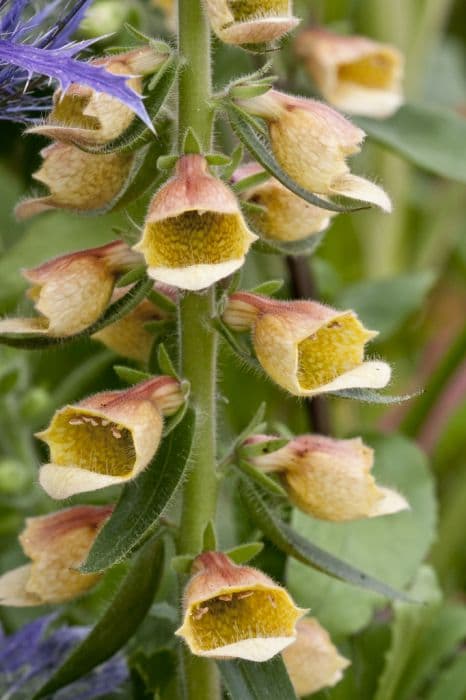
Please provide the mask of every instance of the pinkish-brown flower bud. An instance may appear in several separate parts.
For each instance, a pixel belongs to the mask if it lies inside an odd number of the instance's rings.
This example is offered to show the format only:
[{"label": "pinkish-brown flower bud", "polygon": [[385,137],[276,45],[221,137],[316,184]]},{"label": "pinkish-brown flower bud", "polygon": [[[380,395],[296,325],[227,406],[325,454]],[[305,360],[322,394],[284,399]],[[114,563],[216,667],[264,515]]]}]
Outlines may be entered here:
[{"label": "pinkish-brown flower bud", "polygon": [[298,25],[299,19],[292,15],[292,0],[206,0],[206,9],[213,30],[223,42],[233,44],[255,44],[266,43],[279,38],[293,29]]},{"label": "pinkish-brown flower bud", "polygon": [[297,631],[297,637],[295,642],[283,651],[283,660],[297,695],[303,697],[315,693],[321,689],[335,686],[343,677],[343,670],[349,666],[350,662],[338,653],[327,632],[318,622],[315,618],[306,618],[299,621],[296,627]]},{"label": "pinkish-brown flower bud", "polygon": [[[72,84],[64,94],[59,90],[55,91],[53,108],[46,123],[29,128],[28,133],[37,133],[65,143],[76,144],[84,146],[103,144],[120,136],[130,125],[136,117],[134,111],[116,98],[83,85]],[[92,60],[93,65],[104,67],[111,74],[128,75],[128,84],[139,93],[142,87],[141,77],[153,73],[167,58],[169,54],[159,53],[148,45],[123,53]]]},{"label": "pinkish-brown flower bud", "polygon": [[40,470],[39,480],[43,488],[52,498],[63,499],[78,493],[95,490],[114,484],[120,484],[133,479],[150,463],[158,448],[162,436],[163,416],[173,414],[185,400],[179,381],[167,376],[158,376],[125,390],[102,392],[73,405],[68,405],[56,412],[48,428],[36,436],[48,444],[50,451],[50,463],[43,465]]},{"label": "pinkish-brown flower bud", "polygon": [[35,268],[24,270],[23,275],[33,285],[27,294],[34,300],[35,308],[42,315],[35,318],[6,319],[0,322],[0,332],[9,333],[36,333],[59,337],[73,335],[84,330],[99,318],[104,311],[111,298],[117,276],[121,272],[140,261],[139,256],[122,241],[116,241],[109,244],[64,255],[49,261]]},{"label": "pinkish-brown flower bud", "polygon": [[[115,322],[105,327],[91,336],[113,351],[123,356],[144,363],[148,362],[154,342],[154,335],[145,327],[148,322],[167,319],[168,314],[147,298],[138,304],[136,308]],[[130,287],[115,289],[111,299],[112,304],[129,291]],[[164,285],[163,292],[175,301],[177,297],[177,291]]]},{"label": "pinkish-brown flower bud", "polygon": [[[278,472],[293,503],[303,511],[319,519],[335,521],[345,521],[391,514],[409,508],[407,501],[394,490],[377,485],[371,473],[374,460],[373,450],[365,445],[360,438],[348,440],[339,440],[317,435],[302,435],[293,439],[285,446],[271,453],[254,457],[249,460],[257,467],[266,472]],[[272,439],[271,436],[254,436],[249,439],[249,444]]]},{"label": "pinkish-brown flower bud", "polygon": [[223,182],[210,174],[207,169],[207,162],[201,155],[184,155],[178,160],[176,175],[157,192],[149,207],[142,238],[134,248],[143,253],[148,265],[148,274],[155,279],[182,289],[195,290],[202,289],[227,276],[240,267],[251,244],[257,237],[247,227],[234,194]]},{"label": "pinkish-brown flower bud", "polygon": [[251,328],[253,343],[257,358],[265,371],[277,384],[297,396],[311,396],[319,393],[351,388],[383,388],[390,380],[390,367],[385,362],[364,360],[364,351],[366,343],[378,334],[366,329],[353,311],[339,311],[315,302],[307,301],[279,301],[262,296],[245,292],[237,292],[230,297],[223,315],[224,322],[237,332]]},{"label": "pinkish-brown flower bud", "polygon": [[50,194],[21,201],[15,208],[15,214],[20,221],[52,209],[65,209],[77,212],[97,212],[109,209],[126,188],[131,174],[135,159],[134,154],[126,153],[90,154],[68,144],[56,142],[41,150],[43,164],[32,177],[48,187]]},{"label": "pinkish-brown flower bud", "polygon": [[388,117],[397,110],[403,101],[402,87],[403,67],[403,57],[400,51],[391,45],[383,44],[361,36],[343,36],[320,29],[306,29],[298,37],[295,44],[297,52],[304,60],[308,69],[324,98],[333,105],[345,112],[376,117]]},{"label": "pinkish-brown flower bud", "polygon": [[[249,217],[252,222],[265,237],[274,240],[288,242],[301,240],[323,231],[329,226],[331,219],[336,214],[310,204],[290,191],[274,178],[270,178],[265,182],[258,185],[253,185],[242,193],[241,198],[263,207],[263,212],[250,212]],[[261,167],[256,164],[252,163],[241,167],[235,173],[235,181],[263,171]]]},{"label": "pinkish-brown flower bud", "polygon": [[185,640],[193,654],[214,658],[240,658],[256,661],[267,661],[293,642],[296,636],[295,626],[297,621],[307,611],[297,608],[286,590],[260,571],[251,567],[235,565],[226,555],[219,552],[204,552],[195,559],[194,568],[195,573],[186,587],[183,606],[184,614],[183,625],[176,633]]},{"label": "pinkish-brown flower bud", "polygon": [[78,570],[88,553],[100,529],[112,513],[113,506],[76,506],[46,516],[27,518],[26,526],[19,539],[24,552],[32,562],[13,570],[0,577],[0,604],[12,606],[29,606],[60,603],[76,597],[93,587],[100,580],[101,574],[82,574]]},{"label": "pinkish-brown flower bud", "polygon": [[291,96],[271,89],[267,94],[251,98],[238,100],[242,107],[251,113],[264,118],[268,123],[271,145],[276,159],[286,173],[300,185],[311,192],[329,196],[340,195],[374,204],[387,212],[391,211],[391,201],[382,188],[367,180],[351,173],[346,161],[347,157],[359,152],[365,133],[332,108],[319,101]]}]

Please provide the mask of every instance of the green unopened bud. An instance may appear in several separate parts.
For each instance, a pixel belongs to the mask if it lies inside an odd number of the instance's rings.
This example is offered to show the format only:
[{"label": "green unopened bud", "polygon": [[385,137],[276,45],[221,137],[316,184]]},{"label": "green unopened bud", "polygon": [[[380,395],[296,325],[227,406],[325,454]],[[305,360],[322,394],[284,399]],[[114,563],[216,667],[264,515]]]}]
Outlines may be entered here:
[{"label": "green unopened bud", "polygon": [[25,466],[20,462],[12,458],[5,458],[0,461],[0,493],[7,494],[16,494],[25,490],[29,480]]},{"label": "green unopened bud", "polygon": [[39,387],[32,387],[26,394],[22,402],[21,409],[21,415],[27,419],[32,419],[40,415],[45,411],[46,411],[50,403],[51,398],[49,392],[43,388]]}]

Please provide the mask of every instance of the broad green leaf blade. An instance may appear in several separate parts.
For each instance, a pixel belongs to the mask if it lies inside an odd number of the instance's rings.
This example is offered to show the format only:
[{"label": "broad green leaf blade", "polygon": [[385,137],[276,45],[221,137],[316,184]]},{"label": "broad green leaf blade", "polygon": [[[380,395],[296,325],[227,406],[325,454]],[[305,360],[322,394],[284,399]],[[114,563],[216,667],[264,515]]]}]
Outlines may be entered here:
[{"label": "broad green leaf blade", "polygon": [[418,396],[419,392],[413,394],[403,395],[391,395],[382,393],[371,389],[361,388],[354,388],[330,392],[327,395],[354,400],[367,403],[380,404],[384,404],[388,405],[393,404],[398,404]]},{"label": "broad green leaf blade", "polygon": [[[409,502],[411,510],[385,516],[350,522],[335,523],[315,520],[298,511],[293,512],[292,525],[294,530],[334,556],[349,562],[355,567],[399,590],[409,585],[415,576],[431,545],[435,534],[436,506],[433,482],[425,455],[414,443],[400,436],[368,435],[364,441],[374,449],[375,459],[373,473],[378,483],[398,490]],[[312,570],[295,560],[289,560],[288,565],[287,585],[298,605],[311,608],[313,613],[330,633],[336,637],[353,633],[368,624],[374,613],[384,602],[371,591],[351,586],[344,582],[330,579],[317,571]]]},{"label": "broad green leaf blade", "polygon": [[193,409],[188,409],[183,420],[163,441],[151,465],[133,482],[126,484],[112,515],[98,535],[85,563],[81,567],[82,572],[92,572],[101,571],[122,560],[150,534],[157,525],[158,520],[181,482],[190,456],[195,422],[195,415]]},{"label": "broad green leaf blade", "polygon": [[248,507],[248,511],[251,517],[270,540],[280,549],[290,556],[301,562],[330,576],[376,593],[381,596],[394,600],[400,599],[409,601],[410,599],[405,593],[398,591],[352,566],[320,548],[300,535],[275,515],[269,507],[259,490],[249,483],[243,482],[240,486],[241,493]]},{"label": "broad green leaf blade", "polygon": [[277,655],[268,662],[256,663],[242,660],[238,661],[220,661],[218,665],[229,697],[233,700],[296,700],[296,696],[281,656]]},{"label": "broad green leaf blade", "polygon": [[112,656],[127,643],[144,619],[150,608],[162,576],[164,554],[162,541],[157,538],[147,543],[136,559],[108,608],[85,639],[77,646],[47,682],[36,694],[33,700],[47,696],[81,677]]},{"label": "broad green leaf blade", "polygon": [[9,333],[0,334],[0,344],[23,349],[38,350],[59,345],[62,346],[91,335],[114,323],[132,311],[147,295],[153,286],[153,281],[145,277],[138,282],[122,297],[110,305],[96,322],[81,332],[71,336],[61,337],[42,336],[35,334],[19,334]]},{"label": "broad green leaf blade", "polygon": [[274,177],[288,189],[307,202],[320,208],[336,212],[347,212],[359,210],[362,207],[346,207],[321,198],[306,190],[293,181],[281,168],[269,150],[251,126],[251,124],[243,119],[241,111],[237,109],[233,104],[228,105],[228,114],[232,128],[245,146],[259,163]]},{"label": "broad green leaf blade", "polygon": [[355,120],[373,140],[394,151],[421,168],[438,175],[466,183],[466,120],[460,115],[448,110],[420,104],[408,104],[403,106],[390,118],[383,120],[360,118]]}]

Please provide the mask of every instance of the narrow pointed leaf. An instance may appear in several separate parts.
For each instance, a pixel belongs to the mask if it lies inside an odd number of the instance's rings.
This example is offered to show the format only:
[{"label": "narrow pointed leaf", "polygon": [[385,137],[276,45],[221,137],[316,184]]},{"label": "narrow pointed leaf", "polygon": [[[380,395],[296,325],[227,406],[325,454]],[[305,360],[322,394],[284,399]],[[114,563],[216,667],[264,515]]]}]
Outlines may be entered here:
[{"label": "narrow pointed leaf", "polygon": [[218,662],[219,669],[229,697],[233,700],[296,700],[296,696],[281,656],[277,655],[268,662],[258,663],[243,660],[235,661],[224,661]]},{"label": "narrow pointed leaf", "polygon": [[348,389],[331,392],[328,395],[337,397],[351,399],[367,403],[382,404],[397,404],[411,399],[419,395],[420,392],[406,395],[394,395],[384,394],[371,389],[361,388],[351,388],[353,389]]},{"label": "narrow pointed leaf", "polygon": [[[326,231],[311,235],[307,238],[297,241],[284,242],[263,237],[254,242],[254,250],[263,253],[268,254],[298,256],[309,256],[317,250],[326,235]],[[260,235],[260,230],[255,231]]]},{"label": "narrow pointed leaf", "polygon": [[189,408],[183,420],[163,442],[150,466],[133,482],[125,486],[113,513],[97,537],[86,561],[80,569],[84,572],[94,572],[103,570],[127,557],[157,526],[159,519],[181,482],[190,457],[195,420],[195,413]]},{"label": "narrow pointed leaf", "polygon": [[356,211],[366,207],[346,207],[321,198],[306,190],[299,185],[294,181],[284,172],[275,159],[268,148],[254,130],[249,121],[244,120],[241,112],[232,103],[228,107],[228,113],[231,125],[238,137],[258,162],[274,177],[288,189],[304,200],[313,205],[330,211],[341,212],[347,212]]},{"label": "narrow pointed leaf", "polygon": [[153,286],[153,281],[145,277],[138,282],[122,297],[110,305],[96,322],[76,335],[59,337],[25,333],[21,334],[7,333],[0,334],[0,344],[23,349],[38,350],[59,345],[61,346],[71,343],[98,332],[107,326],[119,320],[130,312],[146,297]]},{"label": "narrow pointed leaf", "polygon": [[115,286],[118,288],[124,287],[134,283],[145,277],[147,268],[146,265],[141,265],[132,269],[126,273],[121,276],[118,280]]},{"label": "narrow pointed leaf", "polygon": [[275,280],[269,280],[261,284],[250,290],[251,293],[255,294],[259,294],[267,296],[272,296],[282,289],[284,285],[284,280],[279,279]]},{"label": "narrow pointed leaf", "polygon": [[33,700],[37,700],[46,696],[55,697],[56,691],[83,676],[109,658],[122,648],[133,635],[145,617],[150,608],[162,576],[164,555],[163,542],[159,539],[154,539],[146,544],[135,560],[108,608],[85,639],[74,649],[61,666],[35,695]]},{"label": "narrow pointed leaf", "polygon": [[229,556],[229,558],[237,564],[243,564],[248,562],[254,558],[264,549],[264,542],[249,542],[237,546],[224,552]]},{"label": "narrow pointed leaf", "polygon": [[119,378],[123,381],[130,385],[133,385],[150,379],[152,375],[146,372],[141,371],[133,368],[120,365],[114,365],[113,369]]},{"label": "narrow pointed leaf", "polygon": [[244,499],[251,517],[275,546],[299,561],[335,578],[371,591],[392,600],[404,600],[410,602],[414,602],[408,595],[366,574],[318,547],[301,536],[274,514],[258,489],[249,483],[243,481],[240,485],[241,494]]},{"label": "narrow pointed leaf", "polygon": [[234,462],[235,466],[251,481],[255,482],[262,488],[275,495],[286,497],[286,493],[280,484],[255,467],[245,460],[240,459]]}]

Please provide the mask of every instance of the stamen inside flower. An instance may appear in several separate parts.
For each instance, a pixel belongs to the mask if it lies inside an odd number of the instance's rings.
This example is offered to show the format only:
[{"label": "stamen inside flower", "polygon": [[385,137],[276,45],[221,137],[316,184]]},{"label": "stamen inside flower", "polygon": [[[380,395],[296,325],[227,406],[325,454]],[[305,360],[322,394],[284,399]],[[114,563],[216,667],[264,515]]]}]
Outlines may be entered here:
[{"label": "stamen inside flower", "polygon": [[385,89],[391,86],[393,78],[393,61],[390,57],[382,52],[375,52],[375,53],[355,61],[341,64],[338,68],[338,77],[340,81],[355,83],[367,87]]},{"label": "stamen inside flower", "polygon": [[195,644],[200,650],[207,651],[252,638],[285,637],[294,635],[294,628],[297,618],[296,609],[286,592],[280,589],[255,587],[232,591],[228,589],[222,594],[194,605],[191,611],[190,623]]},{"label": "stamen inside flower", "polygon": [[303,389],[311,390],[327,384],[342,374],[356,368],[364,361],[364,345],[374,335],[367,330],[353,314],[349,313],[338,317],[298,344],[298,381]]},{"label": "stamen inside flower", "polygon": [[130,430],[126,427],[93,413],[75,408],[68,408],[56,415],[48,432],[47,441],[50,445],[52,461],[59,466],[73,466],[78,467],[102,474],[122,477],[131,473],[136,459],[136,455],[133,436]]},{"label": "stamen inside flower", "polygon": [[245,253],[250,236],[239,214],[222,214],[214,212],[200,213],[196,211],[188,211],[178,216],[165,219],[147,225],[143,243],[144,253],[149,266],[185,267],[200,264],[214,264],[236,259],[242,258]]},{"label": "stamen inside flower", "polygon": [[267,0],[267,3],[262,0],[228,0],[228,6],[234,17],[236,22],[244,21],[264,15],[264,10],[269,15],[285,15],[289,14],[288,4],[288,0]]}]

